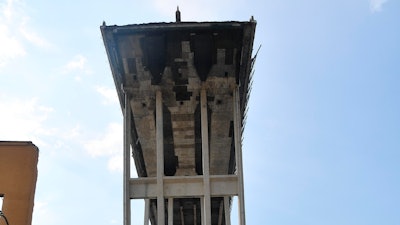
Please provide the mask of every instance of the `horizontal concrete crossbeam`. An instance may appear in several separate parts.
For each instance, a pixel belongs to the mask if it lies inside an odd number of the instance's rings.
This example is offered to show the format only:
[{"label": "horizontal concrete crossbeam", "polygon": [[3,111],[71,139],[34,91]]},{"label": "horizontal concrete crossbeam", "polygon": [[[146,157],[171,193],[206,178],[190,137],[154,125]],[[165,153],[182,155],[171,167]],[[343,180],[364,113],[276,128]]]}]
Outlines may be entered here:
[{"label": "horizontal concrete crossbeam", "polygon": [[[196,197],[200,197],[204,195],[203,185],[203,176],[173,176],[169,177],[163,177],[164,189],[164,198],[175,198]],[[217,196],[238,196],[238,179],[237,175],[210,175],[210,194],[212,197]],[[130,199],[136,199],[157,198],[157,177],[147,177],[145,178],[130,178]]]}]

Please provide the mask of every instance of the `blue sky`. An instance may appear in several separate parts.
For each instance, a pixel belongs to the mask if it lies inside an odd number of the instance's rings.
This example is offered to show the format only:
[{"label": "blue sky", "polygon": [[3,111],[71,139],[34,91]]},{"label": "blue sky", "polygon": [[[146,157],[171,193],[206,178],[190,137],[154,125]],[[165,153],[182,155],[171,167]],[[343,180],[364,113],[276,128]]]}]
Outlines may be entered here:
[{"label": "blue sky", "polygon": [[[245,178],[246,215],[248,224],[297,225],[375,224],[400,225],[400,87],[400,0],[348,0],[326,1],[308,0],[222,1],[160,0],[136,1],[54,1],[0,0],[0,140],[32,140],[40,149],[39,172],[32,225],[95,224],[122,224],[122,117],[99,28],[104,19],[108,25],[174,21],[175,6],[180,5],[182,21],[223,21],[232,20],[247,21],[253,15],[257,21],[255,49],[262,45],[256,63],[243,146]],[[134,202],[133,222],[142,221],[141,202]]]}]

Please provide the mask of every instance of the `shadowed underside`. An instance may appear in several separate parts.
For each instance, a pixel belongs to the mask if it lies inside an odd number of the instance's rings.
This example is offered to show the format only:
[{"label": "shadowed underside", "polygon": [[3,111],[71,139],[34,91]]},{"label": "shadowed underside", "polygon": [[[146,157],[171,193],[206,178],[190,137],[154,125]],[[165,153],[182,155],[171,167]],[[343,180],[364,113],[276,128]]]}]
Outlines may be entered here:
[{"label": "shadowed underside", "polygon": [[[131,144],[137,171],[140,177],[156,177],[156,142],[156,92],[161,90],[162,96],[163,126],[164,176],[195,176],[203,174],[200,99],[200,91],[206,89],[209,145],[209,161],[210,175],[226,175],[235,173],[235,153],[233,129],[234,116],[233,111],[234,104],[233,93],[236,87],[239,87],[241,122],[243,124],[251,77],[252,63],[251,54],[255,29],[255,21],[248,22],[157,23],[121,26],[102,26],[101,28],[121,106],[124,110],[125,95],[124,91],[129,93],[132,113],[131,130]],[[174,213],[174,224],[183,224],[188,225],[201,223],[200,198],[174,199],[173,209]],[[212,224],[226,224],[221,218],[223,197],[211,198]],[[151,200],[151,220],[154,225],[157,200]]]}]

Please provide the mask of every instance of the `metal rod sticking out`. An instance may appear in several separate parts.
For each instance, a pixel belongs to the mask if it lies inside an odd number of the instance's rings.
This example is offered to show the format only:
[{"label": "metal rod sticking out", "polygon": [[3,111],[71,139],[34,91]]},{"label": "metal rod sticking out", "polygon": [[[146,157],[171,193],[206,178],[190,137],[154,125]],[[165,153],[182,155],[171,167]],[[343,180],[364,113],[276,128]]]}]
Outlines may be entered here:
[{"label": "metal rod sticking out", "polygon": [[181,22],[181,14],[179,10],[179,6],[177,6],[176,17],[176,21],[177,23]]}]

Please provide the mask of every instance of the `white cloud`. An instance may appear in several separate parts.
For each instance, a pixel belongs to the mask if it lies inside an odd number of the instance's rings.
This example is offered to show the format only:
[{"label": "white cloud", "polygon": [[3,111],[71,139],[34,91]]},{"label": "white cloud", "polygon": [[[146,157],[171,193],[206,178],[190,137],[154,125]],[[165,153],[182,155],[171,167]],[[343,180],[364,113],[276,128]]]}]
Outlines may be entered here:
[{"label": "white cloud", "polygon": [[111,156],[111,157],[108,162],[108,169],[111,171],[123,171],[123,161],[122,150],[120,154]]},{"label": "white cloud", "polygon": [[0,67],[4,66],[10,61],[23,56],[27,54],[27,44],[33,44],[34,46],[47,48],[51,46],[49,42],[35,32],[33,28],[28,23],[30,19],[25,10],[26,7],[23,1],[13,0],[7,0],[3,3],[0,3]]},{"label": "white cloud", "polygon": [[35,201],[35,203],[33,213],[32,224],[54,224],[55,220],[55,216],[53,212],[51,212],[51,207],[49,207],[48,202],[42,201]]},{"label": "white cloud", "polygon": [[50,48],[51,46],[51,44],[46,40],[42,37],[40,36],[34,31],[26,25],[26,22],[22,24],[21,25],[19,29],[20,34],[28,41],[36,46],[43,48]]},{"label": "white cloud", "polygon": [[103,99],[102,103],[106,105],[114,104],[119,102],[119,101],[116,90],[112,88],[105,87],[99,86],[95,87],[96,91],[102,95]]},{"label": "white cloud", "polygon": [[80,54],[76,55],[62,67],[62,73],[65,74],[75,74],[75,80],[77,81],[81,81],[82,79],[82,74],[90,74],[93,72],[92,71],[88,65],[88,61],[87,58]]},{"label": "white cloud", "polygon": [[382,11],[382,8],[383,4],[387,2],[387,0],[370,0],[370,8],[371,12],[378,12]]},{"label": "white cloud", "polygon": [[81,132],[81,126],[78,124],[75,125],[75,126],[70,129],[66,130],[63,134],[64,135],[62,135],[64,139],[69,140],[75,139],[80,137],[82,133]]},{"label": "white cloud", "polygon": [[[116,123],[110,123],[105,131],[101,134],[94,138],[83,143],[84,148],[89,155],[93,157],[104,157],[108,159],[107,164],[107,169],[112,172],[123,172],[123,128],[122,124]],[[131,177],[138,177],[134,161],[132,157],[130,157],[131,172]]]},{"label": "white cloud", "polygon": [[80,55],[76,55],[73,59],[66,64],[65,69],[68,71],[78,70],[82,70],[84,69],[87,62],[87,60],[84,56]]},{"label": "white cloud", "polygon": [[9,29],[6,25],[2,24],[0,24],[0,50],[1,48],[0,55],[0,67],[6,65],[9,61],[18,57],[26,55],[26,52],[21,42],[15,37],[11,34]]},{"label": "white cloud", "polygon": [[20,14],[19,9],[21,9],[21,5],[20,1],[14,0],[6,0],[6,2],[1,5],[1,12],[4,16],[4,18],[8,21],[12,20],[15,17],[19,14]]},{"label": "white cloud", "polygon": [[121,124],[117,123],[110,123],[107,128],[104,134],[101,135],[94,139],[87,141],[84,145],[87,152],[93,157],[109,157],[108,166],[109,171],[122,171],[122,139],[123,129]]},{"label": "white cloud", "polygon": [[44,126],[44,123],[47,119],[49,114],[53,112],[53,109],[39,104],[37,98],[23,99],[11,98],[4,95],[0,95],[0,122],[1,126],[0,133],[1,140],[26,141],[32,141],[38,145],[44,145],[43,137],[52,133],[52,131]]}]

